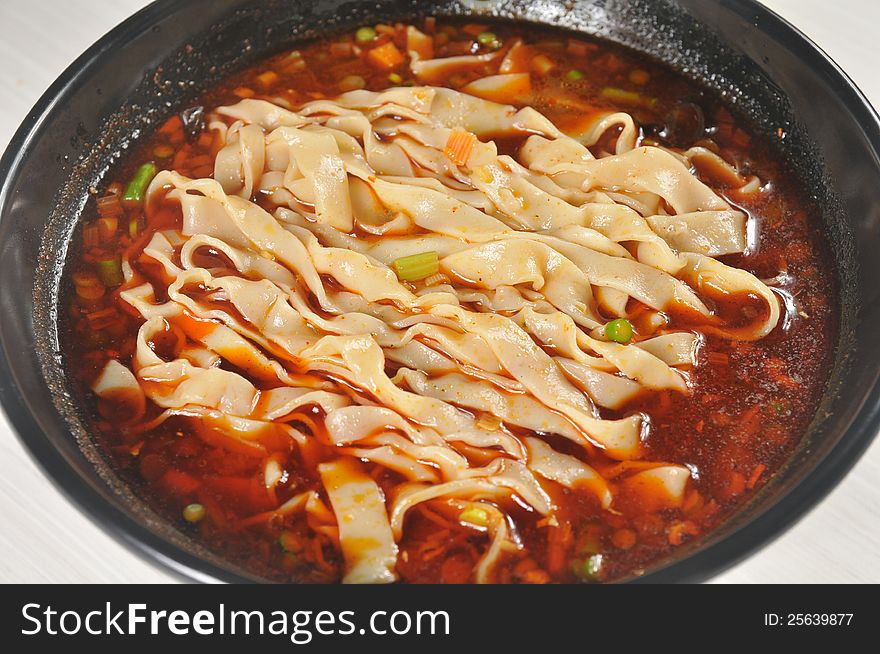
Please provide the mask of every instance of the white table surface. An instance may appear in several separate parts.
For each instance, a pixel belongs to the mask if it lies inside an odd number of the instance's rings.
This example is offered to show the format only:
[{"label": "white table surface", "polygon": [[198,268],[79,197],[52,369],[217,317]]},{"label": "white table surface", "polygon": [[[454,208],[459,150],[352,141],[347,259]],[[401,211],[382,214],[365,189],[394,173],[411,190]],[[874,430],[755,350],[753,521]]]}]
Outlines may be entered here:
[{"label": "white table surface", "polygon": [[[131,553],[71,506],[43,475],[13,435],[4,415],[0,414],[0,582],[177,582],[176,577]],[[880,451],[879,438],[844,481],[813,511],[785,535],[744,562],[714,579],[720,583],[880,582]],[[39,96],[73,59],[109,29],[147,3],[143,0],[33,0],[13,2],[0,1],[0,88],[4,89],[0,110],[0,150],[5,148],[15,129]],[[804,31],[844,68],[876,106],[880,107],[880,61],[876,32],[880,19],[880,3],[876,0],[766,0],[766,4]]]}]

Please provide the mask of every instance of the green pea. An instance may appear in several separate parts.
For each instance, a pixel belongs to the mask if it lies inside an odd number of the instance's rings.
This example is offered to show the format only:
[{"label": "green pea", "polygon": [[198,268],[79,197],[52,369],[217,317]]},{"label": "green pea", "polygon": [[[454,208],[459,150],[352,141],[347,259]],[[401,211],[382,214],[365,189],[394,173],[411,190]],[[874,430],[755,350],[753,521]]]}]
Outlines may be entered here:
[{"label": "green pea", "polygon": [[377,34],[376,30],[371,27],[366,26],[358,29],[355,34],[355,39],[358,43],[363,44],[369,43],[377,38]]},{"label": "green pea", "polygon": [[206,511],[205,507],[201,504],[197,503],[193,503],[186,506],[183,510],[183,516],[186,521],[192,523],[198,523],[205,517]]},{"label": "green pea", "polygon": [[495,50],[499,49],[502,45],[502,43],[493,32],[481,32],[476,38],[477,42],[483,46]]},{"label": "green pea", "polygon": [[605,334],[609,340],[623,344],[629,343],[633,339],[634,331],[632,325],[627,319],[622,318],[609,321],[605,326]]}]

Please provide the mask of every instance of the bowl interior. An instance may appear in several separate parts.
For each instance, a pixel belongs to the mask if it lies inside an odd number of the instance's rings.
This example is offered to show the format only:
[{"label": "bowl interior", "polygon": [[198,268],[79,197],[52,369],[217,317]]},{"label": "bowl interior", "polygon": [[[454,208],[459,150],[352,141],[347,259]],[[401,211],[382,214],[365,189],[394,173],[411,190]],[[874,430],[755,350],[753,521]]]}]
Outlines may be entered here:
[{"label": "bowl interior", "polygon": [[[482,14],[554,25],[609,39],[666,62],[693,80],[721,94],[761,132],[786,134],[778,145],[802,184],[813,195],[836,258],[841,317],[839,343],[829,385],[813,423],[787,465],[761,492],[721,528],[648,573],[646,580],[699,580],[726,567],[778,533],[817,501],[845,472],[872,439],[878,420],[878,344],[880,313],[875,311],[880,260],[870,254],[880,243],[880,129],[877,118],[845,76],[791,28],[757,4],[746,0],[657,2],[613,0],[575,3],[548,1],[389,2],[201,0],[179,3],[158,1],[121,25],[81,57],[49,90],[16,135],[0,166],[5,178],[0,197],[0,399],[27,446],[59,486],[107,528],[143,552],[192,577],[240,580],[253,577],[218,557],[154,513],[115,475],[88,434],[80,403],[67,376],[57,328],[59,281],[66,261],[67,245],[89,191],[133,142],[223,78],[224,74],[305,39],[371,22],[435,15]],[[836,128],[826,129],[831,114]]]}]

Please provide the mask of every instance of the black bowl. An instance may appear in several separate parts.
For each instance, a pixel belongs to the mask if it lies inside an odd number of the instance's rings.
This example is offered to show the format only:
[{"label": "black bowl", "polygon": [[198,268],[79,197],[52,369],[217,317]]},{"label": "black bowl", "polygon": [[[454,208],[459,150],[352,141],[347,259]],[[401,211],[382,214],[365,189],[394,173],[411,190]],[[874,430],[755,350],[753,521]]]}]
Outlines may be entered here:
[{"label": "black bowl", "polygon": [[0,399],[20,437],[50,478],[99,524],[135,550],[190,578],[241,581],[255,577],[213,554],[152,511],[116,476],[87,434],[85,418],[67,374],[57,328],[59,285],[71,234],[88,192],[129,145],[230,71],[305,38],[366,23],[427,15],[485,14],[560,26],[613,40],[667,62],[688,77],[724,95],[764,133],[785,132],[779,147],[804,186],[813,192],[833,248],[840,291],[841,328],[831,379],[813,422],[784,469],[720,529],[648,571],[642,581],[697,581],[723,570],[779,534],[814,505],[841,479],[874,437],[880,419],[878,286],[880,256],[880,120],[844,73],[799,32],[752,0],[691,0],[667,1],[611,0],[576,3],[551,1],[425,2],[191,0],[185,3],[162,0],[139,12],[108,34],[71,65],[43,96],[13,138],[0,166]]}]

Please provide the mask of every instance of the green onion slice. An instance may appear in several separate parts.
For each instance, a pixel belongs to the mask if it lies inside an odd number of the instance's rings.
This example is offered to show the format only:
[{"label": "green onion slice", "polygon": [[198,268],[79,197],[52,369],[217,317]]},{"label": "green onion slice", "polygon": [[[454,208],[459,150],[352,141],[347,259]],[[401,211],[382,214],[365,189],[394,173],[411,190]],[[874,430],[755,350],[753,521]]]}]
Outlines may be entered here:
[{"label": "green onion slice", "polygon": [[97,261],[97,273],[103,284],[108,287],[114,287],[123,283],[124,278],[121,266],[121,262],[119,257],[116,257],[108,259]]},{"label": "green onion slice", "polygon": [[575,573],[584,580],[593,581],[598,580],[601,572],[603,558],[602,554],[594,554],[586,559],[582,564],[575,567]]},{"label": "green onion slice", "polygon": [[479,34],[476,39],[479,44],[485,47],[495,50],[499,49],[502,45],[502,43],[493,32],[486,31]]},{"label": "green onion slice", "polygon": [[473,525],[481,527],[487,527],[489,523],[489,515],[487,511],[481,508],[472,506],[462,511],[459,516],[460,521]]},{"label": "green onion slice", "polygon": [[183,516],[186,521],[192,523],[198,523],[205,517],[206,511],[205,507],[201,504],[197,503],[193,503],[186,506],[183,510]]},{"label": "green onion slice", "polygon": [[426,278],[439,272],[439,256],[435,250],[399,258],[393,261],[392,266],[401,281],[416,281]]},{"label": "green onion slice", "polygon": [[122,201],[129,204],[142,204],[144,199],[144,195],[148,185],[156,175],[158,170],[154,163],[149,162],[142,165],[136,172],[126,187],[122,197]]},{"label": "green onion slice", "polygon": [[365,44],[370,42],[376,39],[378,35],[375,29],[371,27],[366,26],[358,29],[355,34],[355,40],[360,44]]},{"label": "green onion slice", "polygon": [[605,87],[599,92],[602,97],[617,103],[631,105],[641,106],[650,109],[655,108],[658,102],[656,98],[647,97],[637,92],[614,87]]},{"label": "green onion slice", "polygon": [[279,544],[285,552],[297,554],[303,550],[303,545],[301,540],[298,535],[290,531],[284,531],[279,538]]}]

